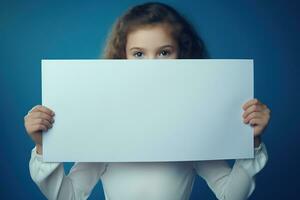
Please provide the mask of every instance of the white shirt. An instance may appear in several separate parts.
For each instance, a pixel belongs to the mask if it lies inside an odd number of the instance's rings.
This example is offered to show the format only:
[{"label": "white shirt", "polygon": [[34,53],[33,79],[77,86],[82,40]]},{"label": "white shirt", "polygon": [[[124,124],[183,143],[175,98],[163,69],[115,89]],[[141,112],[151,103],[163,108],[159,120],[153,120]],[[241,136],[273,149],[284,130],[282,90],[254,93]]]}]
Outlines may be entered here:
[{"label": "white shirt", "polygon": [[87,199],[96,183],[101,179],[106,200],[188,200],[192,190],[195,176],[198,175],[203,178],[214,193],[218,199],[240,200],[245,199],[250,196],[255,187],[255,176],[265,165],[268,159],[267,151],[265,146],[262,142],[260,146],[254,149],[254,159],[240,159],[236,160],[232,168],[225,160],[204,161],[176,162],[112,163],[75,163],[72,167],[68,175],[65,175],[63,164],[58,162],[47,163],[42,161],[42,155],[36,154],[36,148],[32,148],[29,166],[31,176],[33,180],[48,199],[59,199],[68,200]]}]

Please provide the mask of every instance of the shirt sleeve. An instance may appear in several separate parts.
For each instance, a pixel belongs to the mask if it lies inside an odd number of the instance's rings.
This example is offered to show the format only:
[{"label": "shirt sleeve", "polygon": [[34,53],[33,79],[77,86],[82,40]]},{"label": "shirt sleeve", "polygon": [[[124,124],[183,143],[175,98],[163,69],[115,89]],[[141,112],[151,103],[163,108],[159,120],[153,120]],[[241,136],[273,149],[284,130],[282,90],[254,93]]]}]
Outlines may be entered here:
[{"label": "shirt sleeve", "polygon": [[254,148],[254,159],[237,159],[234,164],[232,168],[229,165],[225,160],[220,160],[204,161],[194,162],[194,167],[198,175],[201,176],[212,190],[218,199],[222,199],[223,200],[227,199],[234,200],[240,200],[247,199],[251,195],[255,188],[255,175],[263,169],[267,162],[268,156],[265,144],[261,143],[258,148]]},{"label": "shirt sleeve", "polygon": [[69,174],[66,177],[64,169],[63,163],[57,162],[43,162],[42,155],[36,154],[36,147],[34,147],[31,152],[31,156],[29,164],[29,169],[31,177],[36,184],[44,195],[49,199],[61,199],[68,200],[87,199],[91,192],[93,188],[96,184],[104,172],[106,167],[106,163],[75,163],[70,170]]}]

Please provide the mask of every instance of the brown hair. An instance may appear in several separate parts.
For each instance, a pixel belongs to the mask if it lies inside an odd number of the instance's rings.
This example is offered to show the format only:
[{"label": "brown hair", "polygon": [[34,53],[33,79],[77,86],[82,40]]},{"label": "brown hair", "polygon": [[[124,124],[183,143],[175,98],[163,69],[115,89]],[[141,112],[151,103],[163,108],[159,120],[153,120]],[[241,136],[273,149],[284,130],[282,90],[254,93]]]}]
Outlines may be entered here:
[{"label": "brown hair", "polygon": [[113,26],[110,34],[107,41],[103,57],[107,59],[126,59],[126,49],[127,35],[132,31],[138,28],[149,25],[155,25],[164,23],[170,25],[172,37],[178,42],[179,52],[178,58],[204,58],[204,54],[205,55],[203,42],[191,25],[173,8],[165,4],[156,2],[151,2],[132,7],[130,9],[117,19]]}]

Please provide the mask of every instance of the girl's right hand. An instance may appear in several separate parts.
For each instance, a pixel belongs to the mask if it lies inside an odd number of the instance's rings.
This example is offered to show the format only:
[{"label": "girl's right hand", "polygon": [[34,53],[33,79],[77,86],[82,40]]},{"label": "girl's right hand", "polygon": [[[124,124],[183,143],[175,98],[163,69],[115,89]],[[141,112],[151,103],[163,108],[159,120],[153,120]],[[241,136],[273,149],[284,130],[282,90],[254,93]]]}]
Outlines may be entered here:
[{"label": "girl's right hand", "polygon": [[44,106],[40,105],[37,105],[32,108],[24,118],[24,122],[25,128],[28,134],[36,144],[38,153],[42,155],[41,149],[42,151],[42,131],[46,132],[48,129],[52,128],[54,121],[54,112],[48,108]]}]

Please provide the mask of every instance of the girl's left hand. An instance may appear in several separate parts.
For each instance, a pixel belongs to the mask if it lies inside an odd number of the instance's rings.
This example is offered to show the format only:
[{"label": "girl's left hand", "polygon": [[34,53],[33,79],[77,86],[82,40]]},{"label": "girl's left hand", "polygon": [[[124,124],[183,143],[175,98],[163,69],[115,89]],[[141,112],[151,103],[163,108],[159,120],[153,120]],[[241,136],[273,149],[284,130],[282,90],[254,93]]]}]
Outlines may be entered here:
[{"label": "girl's left hand", "polygon": [[254,137],[257,138],[262,135],[263,131],[267,125],[269,121],[270,117],[270,110],[265,104],[261,103],[258,99],[255,98],[248,101],[244,104],[242,108],[243,108],[244,112],[242,116],[243,116],[243,122],[246,124],[250,123],[251,126],[254,127]]}]

